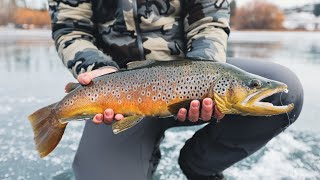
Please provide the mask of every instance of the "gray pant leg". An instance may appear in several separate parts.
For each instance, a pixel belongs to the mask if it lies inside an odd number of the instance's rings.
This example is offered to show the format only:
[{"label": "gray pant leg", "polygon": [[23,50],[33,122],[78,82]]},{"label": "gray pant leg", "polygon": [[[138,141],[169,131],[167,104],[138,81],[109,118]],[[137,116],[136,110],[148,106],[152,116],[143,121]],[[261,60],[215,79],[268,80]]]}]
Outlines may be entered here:
[{"label": "gray pant leg", "polygon": [[103,125],[96,125],[91,122],[87,122],[73,163],[73,168],[75,176],[77,180],[129,180],[138,180],[151,179],[152,171],[155,169],[153,160],[158,160],[160,155],[160,151],[157,151],[157,146],[163,134],[164,130],[162,129],[161,120],[153,119],[145,119],[138,124],[122,133],[115,135],[112,133],[111,126]]},{"label": "gray pant leg", "polygon": [[[290,124],[286,114],[276,116],[266,117],[241,116],[229,115],[218,123],[213,121],[202,129],[195,133],[193,137],[187,141],[185,145],[180,152],[179,163],[182,170],[187,176],[191,180],[195,179],[199,180],[206,179],[210,179],[209,176],[221,172],[235,163],[247,157],[265,145],[270,140],[284,130]],[[280,97],[284,104],[295,103],[295,108],[289,115],[292,122],[298,118],[303,104],[303,90],[301,84],[294,73],[282,66],[274,63],[256,60],[244,60],[228,59],[227,62],[237,66],[249,72],[286,83],[289,87],[289,93],[280,95],[279,94],[271,96],[268,101],[281,106]]]}]

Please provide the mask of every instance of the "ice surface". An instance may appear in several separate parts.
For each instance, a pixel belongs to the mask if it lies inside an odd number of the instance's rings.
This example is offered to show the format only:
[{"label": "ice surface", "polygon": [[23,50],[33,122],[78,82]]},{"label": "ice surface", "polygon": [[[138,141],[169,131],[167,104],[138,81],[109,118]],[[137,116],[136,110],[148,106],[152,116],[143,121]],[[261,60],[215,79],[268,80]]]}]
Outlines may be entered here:
[{"label": "ice surface", "polygon": [[[26,116],[35,110],[58,100],[64,96],[64,85],[73,79],[71,75],[63,66],[50,39],[50,32],[19,32],[16,37],[8,36],[7,41],[0,42],[0,99],[0,179],[13,180],[21,180],[30,179],[34,180],[51,179],[58,180],[73,179],[71,165],[82,132],[83,122],[70,123],[66,129],[66,133],[57,149],[49,156],[43,159],[39,158],[34,148],[32,130]],[[267,32],[233,32],[230,38],[228,55],[247,58],[261,58],[279,63],[288,67],[296,73],[304,86],[305,96],[304,108],[298,121],[285,132],[273,140],[264,148],[225,171],[226,176],[230,179],[319,179],[320,175],[320,125],[319,120],[320,98],[319,94],[320,88],[315,78],[320,77],[320,60],[320,37],[319,33],[283,33],[277,32],[273,33]],[[195,131],[202,127],[192,127],[190,128],[175,128],[166,132],[166,137],[161,145],[162,159],[153,179],[186,180],[177,163],[179,152],[185,141],[192,136]],[[7,35],[0,31],[0,39]],[[26,38],[24,33],[28,33]]]}]

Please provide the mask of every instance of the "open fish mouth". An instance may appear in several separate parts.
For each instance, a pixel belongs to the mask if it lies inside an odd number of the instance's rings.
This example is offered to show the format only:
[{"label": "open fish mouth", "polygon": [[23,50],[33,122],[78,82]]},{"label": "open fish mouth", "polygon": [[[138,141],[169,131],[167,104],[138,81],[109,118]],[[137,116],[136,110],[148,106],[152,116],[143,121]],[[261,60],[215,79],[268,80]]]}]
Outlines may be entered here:
[{"label": "open fish mouth", "polygon": [[264,90],[258,91],[248,96],[242,103],[242,105],[246,106],[251,105],[254,110],[255,110],[257,114],[272,115],[287,113],[291,111],[294,107],[293,103],[286,105],[282,104],[279,106],[273,104],[269,102],[266,102],[262,101],[262,100],[271,96],[278,93],[288,93],[288,86],[284,85],[277,88],[268,90]]}]

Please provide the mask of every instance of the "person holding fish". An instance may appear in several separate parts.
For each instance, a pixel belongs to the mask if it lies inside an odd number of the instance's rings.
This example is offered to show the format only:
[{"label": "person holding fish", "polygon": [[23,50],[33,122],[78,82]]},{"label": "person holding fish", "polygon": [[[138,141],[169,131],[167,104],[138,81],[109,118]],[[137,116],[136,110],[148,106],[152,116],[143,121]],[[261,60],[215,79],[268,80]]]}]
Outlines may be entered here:
[{"label": "person holding fish", "polygon": [[[190,126],[208,123],[186,142],[180,153],[179,164],[187,179],[196,180],[203,180],[224,179],[222,172],[229,167],[252,154],[261,148],[270,140],[281,132],[298,118],[302,107],[303,99],[303,92],[301,84],[295,74],[283,66],[268,62],[251,60],[226,58],[227,40],[230,33],[229,18],[229,4],[227,0],[117,0],[49,0],[49,4],[52,21],[52,34],[58,53],[64,64],[78,81],[84,86],[89,86],[94,78],[124,69],[132,65],[136,67],[150,60],[164,61],[188,59],[193,60],[205,60],[231,64],[251,73],[288,84],[289,93],[283,94],[284,89],[270,92],[257,98],[256,102],[261,105],[283,108],[282,105],[294,103],[294,106],[284,106],[293,111],[272,116],[256,116],[226,115],[214,98],[190,99],[177,109],[175,116],[159,119],[155,117],[146,117],[140,123],[125,131],[115,135],[110,124],[129,120],[124,115],[109,107],[102,112],[95,115],[92,121],[87,121],[84,130],[73,164],[73,168],[76,179],[82,180],[91,179],[98,180],[102,179],[121,180],[129,179],[136,180],[151,179],[161,156],[159,145],[164,136],[164,132],[171,127]],[[257,89],[262,86],[261,81],[254,80],[249,82],[248,87]],[[259,91],[242,100],[244,104],[250,101]],[[74,87],[66,86],[66,92],[72,91]],[[130,84],[130,78],[121,80]],[[132,96],[127,95],[128,102]],[[138,122],[136,118],[130,119]],[[174,73],[172,77],[179,75]]]}]

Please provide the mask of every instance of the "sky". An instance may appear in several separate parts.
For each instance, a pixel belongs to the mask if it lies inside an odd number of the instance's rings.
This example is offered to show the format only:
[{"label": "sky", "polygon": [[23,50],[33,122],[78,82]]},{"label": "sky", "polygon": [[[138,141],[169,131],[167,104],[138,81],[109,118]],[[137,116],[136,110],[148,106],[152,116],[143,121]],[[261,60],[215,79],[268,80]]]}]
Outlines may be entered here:
[{"label": "sky", "polygon": [[[281,7],[282,8],[292,7],[311,3],[319,2],[319,0],[265,0],[268,1]],[[244,4],[249,2],[253,0],[236,0],[236,2],[237,2],[239,6],[244,5]]]},{"label": "sky", "polygon": [[[319,2],[319,0],[265,0],[280,6],[281,8],[294,7],[292,6],[297,6],[310,3]],[[34,8],[38,8],[43,7],[43,3],[45,3],[48,1],[46,0],[26,0],[28,4],[28,6],[32,6]],[[253,1],[251,0],[236,0],[239,6],[243,5],[248,2]],[[232,0],[228,0],[230,1]]]}]

